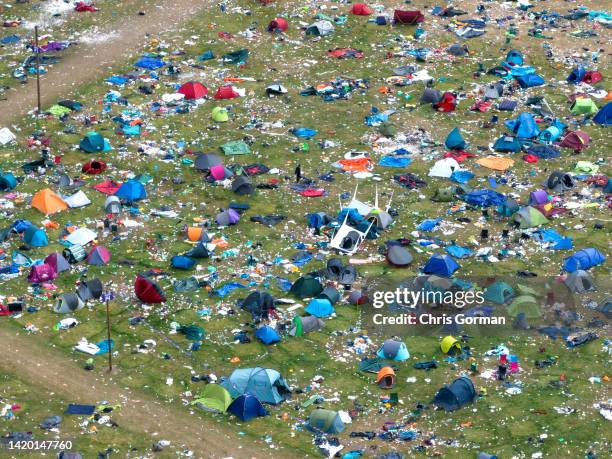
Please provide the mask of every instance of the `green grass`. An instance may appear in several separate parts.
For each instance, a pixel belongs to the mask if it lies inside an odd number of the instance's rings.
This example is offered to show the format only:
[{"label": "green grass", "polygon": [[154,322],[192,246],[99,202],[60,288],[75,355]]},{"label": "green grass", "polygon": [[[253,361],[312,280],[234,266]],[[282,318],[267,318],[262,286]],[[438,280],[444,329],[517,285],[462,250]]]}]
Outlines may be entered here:
[{"label": "green grass", "polygon": [[[234,280],[250,270],[246,267],[247,241],[259,241],[263,246],[252,253],[263,262],[295,254],[294,242],[315,242],[305,231],[307,213],[321,210],[336,213],[339,193],[353,190],[357,180],[339,173],[333,183],[324,183],[328,197],[304,199],[288,190],[262,190],[245,200],[220,187],[207,186],[189,165],[145,157],[137,152],[137,142],[116,136],[111,118],[125,108],[113,105],[111,114],[102,114],[98,104],[108,87],[99,80],[78,89],[75,97],[102,121],[93,127],[110,139],[116,150],[105,157],[113,177],[121,180],[123,171],[152,174],[148,200],[140,206],[142,214],[167,203],[180,214],[179,220],[151,218],[121,241],[100,238],[114,253],[111,266],[89,267],[87,276],[113,282],[118,297],[112,306],[112,334],[118,345],[119,382],[176,403],[187,388],[196,394],[202,384],[190,382],[191,372],[227,375],[237,366],[229,360],[239,356],[241,367],[262,366],[277,368],[295,387],[306,388],[316,374],[326,377],[317,394],[341,400],[323,405],[335,409],[350,409],[352,395],[365,407],[354,424],[364,430],[378,430],[386,420],[399,421],[409,415],[418,402],[428,403],[438,388],[469,369],[470,362],[442,363],[438,369],[424,374],[412,368],[413,362],[435,358],[442,361],[437,337],[407,338],[412,358],[400,366],[397,390],[403,403],[397,410],[380,414],[379,394],[373,376],[357,373],[358,356],[349,354],[340,362],[348,341],[371,330],[350,331],[360,320],[359,310],[340,304],[337,317],[326,322],[325,330],[299,339],[291,338],[268,348],[257,342],[246,345],[232,345],[233,328],[253,329],[246,314],[226,317],[216,314],[221,306],[231,306],[245,291],[238,291],[222,301],[202,290],[196,294],[173,294],[169,278],[160,281],[170,297],[167,304],[144,311],[130,292],[135,273],[154,267],[169,268],[169,258],[188,249],[181,230],[197,217],[210,219],[231,201],[248,201],[251,208],[246,215],[283,214],[291,221],[273,228],[247,223],[216,231],[242,252],[237,258],[202,263],[202,274],[212,265],[222,280]],[[253,155],[226,159],[243,164],[261,162],[290,176],[298,162],[308,178],[331,170],[331,164],[350,150],[372,151],[361,136],[375,131],[362,123],[372,106],[399,109],[392,119],[401,131],[419,125],[430,132],[434,140],[441,143],[452,128],[460,124],[472,148],[487,145],[505,132],[502,127],[484,131],[478,126],[491,115],[466,111],[473,99],[464,100],[454,114],[435,114],[429,106],[418,106],[422,85],[400,89],[413,97],[407,104],[389,104],[378,91],[395,66],[414,62],[411,58],[386,60],[386,53],[398,47],[395,37],[412,33],[412,28],[390,29],[365,24],[363,19],[352,18],[331,37],[315,42],[298,42],[302,34],[293,26],[284,43],[266,35],[252,42],[237,35],[255,20],[262,26],[280,12],[296,14],[298,2],[284,2],[280,8],[261,8],[243,0],[229,4],[253,8],[253,16],[223,15],[216,10],[195,20],[182,32],[168,34],[169,50],[182,48],[190,59],[211,48],[216,56],[246,46],[252,51],[245,69],[205,62],[203,73],[184,65],[182,79],[198,79],[214,91],[222,82],[219,76],[253,76],[259,81],[245,83],[249,98],[225,102],[209,101],[188,115],[147,117],[147,125],[157,128],[146,138],[167,146],[169,141],[185,140],[191,150],[216,151],[221,143],[251,134],[256,138]],[[505,342],[520,357],[524,370],[517,378],[525,384],[522,395],[508,396],[499,382],[474,378],[478,388],[488,392],[474,405],[452,414],[427,410],[416,421],[420,441],[437,434],[440,445],[426,452],[441,451],[444,457],[471,458],[479,451],[489,451],[505,457],[542,451],[546,457],[582,457],[590,449],[605,455],[610,439],[602,417],[589,406],[608,397],[609,384],[590,385],[590,375],[603,375],[609,362],[600,340],[570,351],[563,344],[538,337],[478,337],[470,341],[480,371],[495,368],[495,361],[482,358],[486,349]],[[422,219],[438,216],[454,222],[459,215],[478,219],[476,209],[449,216],[450,205],[430,202],[434,187],[447,185],[444,179],[427,179],[429,186],[419,192],[403,190],[390,180],[397,171],[375,167],[382,181],[359,181],[361,198],[371,197],[377,184],[379,192],[394,193],[393,206],[400,212],[396,224],[377,241],[368,242],[364,254],[374,253],[383,240],[409,236]],[[41,329],[41,336],[79,362],[87,358],[70,350],[83,335],[93,342],[105,339],[104,311],[100,304],[73,314],[82,323],[75,329],[57,333],[51,329],[59,317],[50,312],[51,294],[35,295],[27,291],[24,277],[4,283],[1,291],[27,295],[28,302],[42,310],[15,320],[16,327],[31,323]],[[252,438],[272,437],[272,442],[300,455],[314,455],[311,435],[300,426],[311,410],[299,411],[294,408],[314,392],[307,392],[272,410],[272,416],[239,425],[231,417],[215,416],[215,420]],[[470,82],[493,82],[494,78],[471,79],[479,61],[493,66],[504,56],[502,38],[490,32],[484,38],[495,43],[485,48],[483,39],[470,40],[471,58],[452,63],[439,56],[426,66],[434,78],[447,78],[437,88],[470,91]],[[514,275],[517,270],[532,270],[547,276],[558,276],[565,253],[540,251],[532,240],[525,242],[529,257],[515,256],[494,265],[478,259],[462,260],[461,276]],[[604,129],[589,125],[583,127],[593,138],[592,146],[579,157],[564,152],[561,159],[529,166],[516,154],[514,167],[505,176],[510,183],[541,183],[552,169],[572,170],[577,160],[595,160],[605,156],[610,144]],[[603,204],[564,216],[555,227],[572,238],[577,248],[592,246],[607,251],[610,226]],[[324,102],[318,97],[301,97],[298,90],[339,77],[369,78],[371,87],[365,94],[355,93],[349,101]],[[63,135],[60,121],[48,118],[39,124],[53,136],[53,152],[63,154],[62,162],[72,172],[93,157],[72,149],[89,128],[78,125],[78,135]],[[307,153],[291,152],[300,141],[290,136],[274,136],[242,128],[254,113],[264,122],[284,121],[279,133],[302,125],[320,131]],[[207,330],[207,338],[200,352],[180,352],[163,339],[172,321],[200,324]],[[104,196],[85,188],[92,206],[52,216],[59,224],[100,221]],[[540,43],[521,43],[529,62],[548,80],[563,77],[570,69],[558,69],[546,59]],[[400,274],[383,262],[359,267],[364,277],[413,275],[433,251],[415,254],[414,268]],[[22,147],[0,151],[0,168],[15,170],[18,164],[37,157],[37,153]],[[529,93],[545,94],[553,109],[564,116],[569,113],[565,94],[550,86]],[[362,48],[366,59],[338,61],[325,57],[326,50],[346,46]],[[435,235],[467,245],[481,230],[474,224],[465,225],[450,236]],[[209,111],[216,105],[232,105],[231,120],[214,130]],[[456,41],[451,34],[435,30],[422,42],[423,47],[442,47]],[[543,345],[547,354],[560,356],[557,366],[535,371],[533,363]],[[289,97],[267,99],[262,89],[276,79],[290,89]],[[397,445],[350,439],[346,433],[340,436],[349,450],[377,445],[381,452]],[[284,296],[274,284],[274,276],[297,278],[273,266],[264,273],[273,295]],[[136,106],[152,101],[130,86],[119,91]],[[57,293],[73,291],[79,274],[60,275]],[[424,178],[433,161],[417,158],[407,170]],[[157,346],[151,354],[132,353],[131,348],[146,339],[156,339]],[[28,178],[17,190],[30,194],[44,187],[39,178]],[[130,328],[127,318],[143,313],[161,335],[145,325]],[[485,188],[491,171],[469,165],[478,177],[470,184]],[[14,215],[38,223],[44,218],[24,204]],[[534,185],[519,190],[501,184],[498,192],[518,192],[523,203]],[[492,236],[509,227],[506,220],[487,222]],[[155,93],[172,92],[173,79],[164,77]],[[335,141],[339,146],[322,152],[316,143],[324,138]],[[565,391],[548,386],[562,374],[568,378]],[[578,413],[567,416],[556,414],[554,406],[576,407]],[[61,247],[54,242],[49,248],[31,250],[34,259]],[[305,273],[325,265],[321,259],[304,266]],[[184,350],[190,344],[179,335],[170,336]],[[498,238],[488,242],[495,254],[503,247]],[[213,314],[205,320],[195,312],[206,306]],[[217,38],[220,30],[235,35],[229,42]],[[146,239],[155,239],[156,253],[147,252]],[[32,131],[31,120],[22,123],[22,136]],[[592,230],[594,221],[605,222],[605,230]],[[116,67],[118,73],[132,70],[127,62]],[[117,263],[121,258],[135,262],[134,268]],[[49,240],[57,241],[59,230],[49,230]],[[171,185],[174,176],[183,177],[183,185]],[[168,374],[175,378],[172,387],[164,384]],[[305,59],[317,60],[310,68],[302,65]],[[193,274],[170,271],[171,278]],[[418,377],[415,385],[405,382],[410,375]],[[7,253],[21,245],[14,239]],[[600,279],[610,272],[598,267]],[[603,164],[601,172],[610,173],[609,164]],[[309,22],[311,15],[303,13],[300,19]],[[539,437],[545,432],[549,437],[540,444]],[[413,444],[399,445],[406,453]],[[457,444],[443,445],[446,440],[457,440]],[[184,44],[194,34],[194,45]],[[512,230],[512,242],[521,234]],[[373,334],[376,346],[383,339]],[[262,278],[248,278],[261,285]],[[93,184],[98,178],[83,178]],[[164,361],[162,352],[173,357]],[[126,154],[118,152],[125,143]]]}]

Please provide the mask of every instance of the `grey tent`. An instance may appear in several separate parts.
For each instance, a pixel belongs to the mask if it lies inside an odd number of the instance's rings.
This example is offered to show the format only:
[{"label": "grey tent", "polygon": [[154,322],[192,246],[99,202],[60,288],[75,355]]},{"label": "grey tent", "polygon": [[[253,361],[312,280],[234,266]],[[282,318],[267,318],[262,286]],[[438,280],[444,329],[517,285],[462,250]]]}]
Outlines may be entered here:
[{"label": "grey tent", "polygon": [[88,301],[92,299],[99,299],[102,295],[103,289],[102,282],[98,279],[92,279],[81,283],[77,291],[78,296],[84,301]]},{"label": "grey tent", "polygon": [[310,315],[305,317],[296,316],[293,320],[293,326],[288,333],[292,336],[301,336],[304,334],[316,331],[324,327],[324,322],[319,318],[315,316]]},{"label": "grey tent", "polygon": [[121,211],[122,205],[119,197],[112,195],[113,196],[108,196],[105,201],[104,208],[106,213],[111,214],[119,214]]},{"label": "grey tent", "polygon": [[335,411],[324,409],[315,409],[311,414],[309,420],[309,425],[312,429],[324,432],[325,433],[339,433],[344,431],[345,427],[338,413]]},{"label": "grey tent", "polygon": [[178,293],[182,293],[195,292],[201,288],[200,281],[194,276],[184,279],[180,279],[173,282],[173,287],[174,291]]},{"label": "grey tent", "polygon": [[248,177],[244,176],[239,176],[233,181],[232,186],[232,191],[239,195],[250,195],[254,193],[254,189],[253,185]]},{"label": "grey tent", "polygon": [[339,277],[344,267],[344,264],[341,259],[333,257],[335,258],[331,258],[327,261],[326,270],[326,277],[331,280],[337,280]]},{"label": "grey tent", "polygon": [[227,209],[217,214],[215,218],[215,222],[220,226],[227,226],[237,224],[240,219],[240,215],[235,210],[231,209]]},{"label": "grey tent", "polygon": [[456,44],[452,44],[447,50],[448,53],[455,56],[460,57],[467,55],[469,51],[466,45]]},{"label": "grey tent", "polygon": [[62,295],[58,298],[57,302],[54,308],[54,312],[64,314],[79,310],[83,308],[84,304],[80,297],[75,293],[67,293]]},{"label": "grey tent", "polygon": [[240,308],[249,312],[256,318],[267,317],[269,311],[274,309],[274,298],[269,293],[262,291],[255,291],[251,293],[243,300],[239,304]]},{"label": "grey tent", "polygon": [[473,402],[476,397],[476,392],[473,384],[470,378],[464,376],[457,379],[450,385],[446,385],[438,391],[432,403],[446,411],[453,411]]},{"label": "grey tent", "polygon": [[564,173],[559,171],[555,171],[551,173],[547,181],[547,187],[552,190],[556,192],[562,192],[571,189],[575,187],[575,182],[573,177],[568,173]]},{"label": "grey tent", "polygon": [[80,453],[76,452],[75,452],[62,451],[58,454],[57,459],[82,459],[82,455]]},{"label": "grey tent", "polygon": [[340,297],[340,295],[337,289],[333,287],[325,287],[323,290],[316,298],[325,299],[329,300],[329,302],[333,305],[339,301]]},{"label": "grey tent", "polygon": [[381,358],[391,360],[398,361],[402,361],[407,360],[410,356],[408,349],[404,342],[393,339],[386,339],[377,352],[377,356]]},{"label": "grey tent", "polygon": [[322,36],[326,36],[332,34],[335,29],[333,24],[329,21],[325,20],[320,20],[322,21],[317,21],[307,27],[306,32],[305,30],[306,35]]},{"label": "grey tent", "polygon": [[399,245],[393,245],[388,249],[386,258],[389,263],[394,266],[401,267],[405,267],[411,264],[413,260],[413,257],[409,251],[405,248]]},{"label": "grey tent", "polygon": [[565,284],[572,293],[586,293],[584,292],[595,290],[596,288],[595,282],[591,274],[586,271],[582,270],[576,270],[568,275],[564,281]]},{"label": "grey tent", "polygon": [[338,279],[339,284],[343,285],[348,286],[352,285],[356,280],[357,276],[357,272],[354,266],[350,265],[346,265],[342,270]]},{"label": "grey tent", "polygon": [[202,258],[209,258],[210,256],[210,252],[206,246],[204,242],[200,241],[200,242],[185,254],[185,256],[189,256],[188,257],[201,259]]},{"label": "grey tent", "polygon": [[368,219],[374,222],[377,228],[382,229],[387,229],[393,222],[393,218],[388,212],[384,211],[377,211],[377,212],[369,214]]},{"label": "grey tent", "polygon": [[496,99],[500,98],[503,94],[503,84],[499,83],[495,83],[488,85],[485,91],[484,95],[485,99]]},{"label": "grey tent", "polygon": [[431,88],[425,88],[421,96],[420,100],[420,104],[432,104],[439,103],[442,99],[442,93],[438,90]]},{"label": "grey tent", "polygon": [[62,421],[62,417],[57,415],[53,416],[50,416],[46,418],[41,422],[39,426],[43,429],[48,430],[58,427],[61,423]]},{"label": "grey tent", "polygon": [[60,274],[59,273],[70,270],[70,265],[66,258],[60,253],[56,252],[49,255],[44,259],[44,263],[45,263],[53,267],[56,273]]},{"label": "grey tent", "polygon": [[73,181],[67,174],[61,174],[58,180],[58,186],[61,188],[68,188],[72,186],[74,182]]},{"label": "grey tent", "polygon": [[198,170],[202,171],[211,169],[211,167],[218,165],[222,165],[223,163],[222,159],[216,154],[211,154],[201,153],[196,156],[194,163],[194,167]]}]

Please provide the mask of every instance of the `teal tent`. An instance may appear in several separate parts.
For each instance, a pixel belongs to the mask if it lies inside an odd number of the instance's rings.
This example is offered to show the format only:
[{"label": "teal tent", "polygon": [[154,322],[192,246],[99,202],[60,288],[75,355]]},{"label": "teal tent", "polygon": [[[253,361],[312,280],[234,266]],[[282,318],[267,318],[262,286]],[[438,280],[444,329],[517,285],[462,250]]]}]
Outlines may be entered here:
[{"label": "teal tent", "polygon": [[89,132],[81,141],[79,145],[80,149],[88,153],[102,152],[106,152],[112,150],[112,149],[108,141],[100,134],[96,132]]},{"label": "teal tent", "polygon": [[233,372],[230,377],[222,382],[221,386],[228,390],[233,397],[238,397],[247,393],[254,395],[257,399],[263,403],[277,404],[285,400],[291,390],[283,379],[278,371],[259,367],[244,369],[238,369]]}]

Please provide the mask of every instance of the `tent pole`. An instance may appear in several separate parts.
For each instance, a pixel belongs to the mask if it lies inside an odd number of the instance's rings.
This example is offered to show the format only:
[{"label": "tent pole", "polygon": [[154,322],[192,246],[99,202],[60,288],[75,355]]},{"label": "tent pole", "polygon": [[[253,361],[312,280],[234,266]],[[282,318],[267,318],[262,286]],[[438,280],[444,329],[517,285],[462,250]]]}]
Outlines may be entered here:
[{"label": "tent pole", "polygon": [[37,115],[40,115],[41,111],[41,103],[40,80],[40,50],[39,45],[38,24],[35,27],[35,43],[36,65],[36,71],[37,93]]}]

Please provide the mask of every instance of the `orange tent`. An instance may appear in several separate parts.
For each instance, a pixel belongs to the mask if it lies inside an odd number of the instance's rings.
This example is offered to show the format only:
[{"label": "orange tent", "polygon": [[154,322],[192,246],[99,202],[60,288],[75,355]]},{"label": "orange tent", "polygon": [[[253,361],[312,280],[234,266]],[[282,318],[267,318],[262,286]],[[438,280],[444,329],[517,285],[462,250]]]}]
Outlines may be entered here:
[{"label": "orange tent", "polygon": [[504,171],[508,169],[513,166],[514,162],[512,159],[492,156],[487,157],[478,159],[475,162],[482,166],[490,169],[500,171]]},{"label": "orange tent", "polygon": [[59,212],[68,208],[68,205],[55,193],[51,190],[47,188],[38,192],[33,196],[32,203],[32,207],[47,215],[53,214]]},{"label": "orange tent", "polygon": [[345,159],[338,161],[342,166],[344,171],[349,172],[365,172],[371,170],[373,166],[372,161],[368,158],[356,158],[354,159]]},{"label": "orange tent", "polygon": [[190,241],[195,242],[196,242],[200,241],[204,230],[203,229],[202,227],[187,227],[186,232],[187,237]]},{"label": "orange tent", "polygon": [[377,382],[380,388],[387,389],[393,388],[395,385],[395,373],[392,367],[388,366],[382,368],[377,374]]}]

